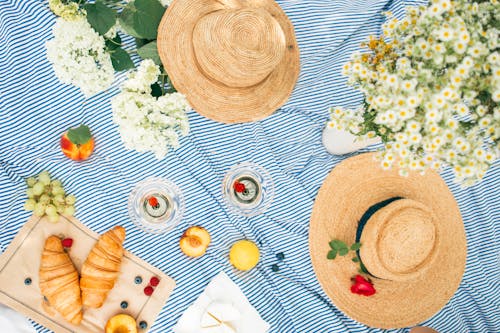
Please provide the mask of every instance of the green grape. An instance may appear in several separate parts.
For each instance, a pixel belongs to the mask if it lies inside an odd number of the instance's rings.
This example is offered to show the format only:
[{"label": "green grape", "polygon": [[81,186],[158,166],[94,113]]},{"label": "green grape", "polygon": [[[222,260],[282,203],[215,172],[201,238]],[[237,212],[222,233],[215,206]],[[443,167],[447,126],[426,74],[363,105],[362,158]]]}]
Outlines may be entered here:
[{"label": "green grape", "polygon": [[63,204],[56,204],[56,207],[57,213],[62,214],[64,213],[66,206]]},{"label": "green grape", "polygon": [[45,209],[45,213],[49,216],[53,216],[57,215],[57,210],[55,206],[53,205],[47,205],[47,207]]},{"label": "green grape", "polygon": [[59,194],[53,197],[53,201],[56,205],[57,207],[58,203],[60,205],[65,203],[66,202],[64,196]]},{"label": "green grape", "polygon": [[33,211],[35,207],[36,203],[36,201],[32,199],[28,199],[25,203],[24,205],[24,209],[28,211]]},{"label": "green grape", "polygon": [[73,216],[75,212],[75,208],[72,206],[67,206],[64,211],[64,214],[71,216]]},{"label": "green grape", "polygon": [[34,213],[35,215],[40,217],[44,215],[45,213],[45,205],[41,203],[36,203],[35,207],[34,208]]},{"label": "green grape", "polygon": [[34,195],[39,196],[37,195],[42,195],[42,194],[44,191],[45,187],[43,183],[39,182],[36,182],[33,187],[33,191]]},{"label": "green grape", "polygon": [[34,177],[30,177],[26,179],[27,186],[29,187],[33,187],[36,182],[36,179]]},{"label": "green grape", "polygon": [[55,223],[59,222],[60,218],[60,216],[56,214],[57,215],[50,215],[49,214],[48,219],[51,223]]},{"label": "green grape", "polygon": [[44,204],[46,204],[50,203],[51,199],[49,195],[45,194],[43,194],[39,197],[38,201]]},{"label": "green grape", "polygon": [[43,171],[43,172],[39,174],[38,178],[39,182],[43,183],[45,185],[49,185],[51,183],[51,179],[49,174],[48,171]]},{"label": "green grape", "polygon": [[32,188],[28,188],[26,191],[26,194],[29,199],[30,197],[30,199],[35,197],[34,190]]},{"label": "green grape", "polygon": [[52,188],[52,195],[56,196],[57,195],[64,195],[65,193],[64,189],[61,187],[57,186]]},{"label": "green grape", "polygon": [[62,187],[62,184],[60,180],[54,180],[51,182],[51,186],[54,187]]},{"label": "green grape", "polygon": [[66,204],[70,205],[74,205],[76,201],[76,197],[73,195],[68,195],[65,200]]}]

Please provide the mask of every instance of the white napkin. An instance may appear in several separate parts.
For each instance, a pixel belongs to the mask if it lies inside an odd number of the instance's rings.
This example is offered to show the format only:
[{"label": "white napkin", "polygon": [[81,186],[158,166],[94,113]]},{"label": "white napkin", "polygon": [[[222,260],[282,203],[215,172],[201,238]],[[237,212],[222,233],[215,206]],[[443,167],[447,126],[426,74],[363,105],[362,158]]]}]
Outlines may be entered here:
[{"label": "white napkin", "polygon": [[259,314],[250,303],[241,290],[224,272],[220,272],[217,276],[213,278],[204,291],[192,305],[187,309],[173,328],[174,333],[266,333],[271,326],[261,318]]},{"label": "white napkin", "polygon": [[0,332],[19,333],[34,333],[35,329],[34,328],[25,317],[13,310],[1,304],[0,305]]}]

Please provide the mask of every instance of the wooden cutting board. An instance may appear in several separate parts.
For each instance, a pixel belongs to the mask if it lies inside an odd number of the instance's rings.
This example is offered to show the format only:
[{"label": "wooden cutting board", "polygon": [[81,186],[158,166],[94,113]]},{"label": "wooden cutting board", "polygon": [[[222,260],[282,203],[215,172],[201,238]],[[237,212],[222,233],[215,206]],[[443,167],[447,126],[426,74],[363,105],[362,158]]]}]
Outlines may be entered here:
[{"label": "wooden cutting board", "polygon": [[[147,332],[153,324],[175,286],[175,282],[163,272],[130,253],[126,250],[122,261],[121,272],[115,286],[110,292],[103,306],[98,309],[84,309],[84,315],[82,323],[76,327],[68,322],[45,303],[40,292],[38,274],[42,250],[46,239],[51,235],[56,235],[62,238],[71,237],[74,243],[68,252],[74,264],[79,271],[88,254],[98,239],[99,235],[88,228],[75,218],[71,217],[61,217],[61,221],[57,223],[51,223],[45,218],[32,216],[20,230],[5,252],[0,257],[0,302],[29,317],[40,324],[58,333],[76,332],[81,333],[102,333],[107,320],[114,315],[121,313],[129,314],[136,319],[137,323],[144,321],[149,325],[146,329],[138,329],[139,333]],[[159,277],[160,281],[152,296],[146,296],[143,291],[153,276]],[[138,275],[142,278],[142,283],[136,285],[135,280]],[[128,308],[122,309],[120,305],[124,301],[128,303]],[[31,279],[32,283],[28,285],[24,284],[27,278]]]}]

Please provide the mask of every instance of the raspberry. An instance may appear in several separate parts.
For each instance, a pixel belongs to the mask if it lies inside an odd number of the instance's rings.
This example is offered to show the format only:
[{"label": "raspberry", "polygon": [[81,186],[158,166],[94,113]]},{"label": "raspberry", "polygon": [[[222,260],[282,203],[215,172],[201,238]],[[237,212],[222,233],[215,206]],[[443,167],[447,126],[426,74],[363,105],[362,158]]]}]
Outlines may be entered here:
[{"label": "raspberry", "polygon": [[150,280],[150,285],[154,287],[158,286],[158,285],[160,281],[157,277],[152,277]]},{"label": "raspberry", "polygon": [[233,186],[235,191],[238,193],[240,193],[244,192],[246,188],[244,184],[236,181]]},{"label": "raspberry", "polygon": [[61,241],[61,242],[63,246],[63,247],[68,248],[70,248],[71,247],[73,243],[73,239],[71,238],[66,238]]},{"label": "raspberry", "polygon": [[159,206],[158,205],[159,203],[156,197],[153,196],[149,198],[148,201],[149,205],[153,207]]},{"label": "raspberry", "polygon": [[154,290],[153,287],[149,286],[148,286],[144,288],[144,291],[145,295],[150,296],[152,295]]}]

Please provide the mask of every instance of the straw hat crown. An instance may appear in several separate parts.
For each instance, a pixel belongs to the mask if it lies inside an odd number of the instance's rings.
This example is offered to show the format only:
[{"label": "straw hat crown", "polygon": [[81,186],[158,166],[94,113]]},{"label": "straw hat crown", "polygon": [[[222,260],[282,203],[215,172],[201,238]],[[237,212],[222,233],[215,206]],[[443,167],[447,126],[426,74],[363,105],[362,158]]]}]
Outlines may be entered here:
[{"label": "straw hat crown", "polygon": [[203,17],[196,23],[193,34],[193,45],[196,58],[202,70],[211,78],[230,87],[247,87],[257,84],[265,79],[276,67],[283,57],[285,50],[285,36],[279,24],[268,12],[261,8],[242,8],[240,9],[227,9],[211,13]]},{"label": "straw hat crown", "polygon": [[300,69],[299,52],[292,25],[275,0],[176,0],[168,8],[160,24],[158,32],[158,48],[161,59],[175,87],[186,96],[192,107],[199,113],[214,120],[226,123],[253,121],[261,119],[269,115],[285,103],[294,88]]},{"label": "straw hat crown", "polygon": [[378,278],[395,281],[407,281],[423,273],[426,268],[432,260],[436,252],[434,251],[438,239],[437,234],[438,230],[435,226],[435,217],[430,209],[417,201],[409,199],[401,199],[391,203],[377,211],[368,221],[363,229],[361,237],[362,247],[360,251],[360,255],[368,271]]}]

